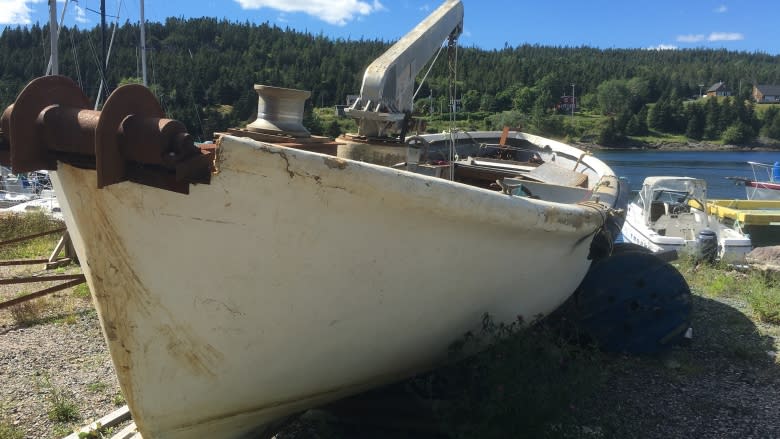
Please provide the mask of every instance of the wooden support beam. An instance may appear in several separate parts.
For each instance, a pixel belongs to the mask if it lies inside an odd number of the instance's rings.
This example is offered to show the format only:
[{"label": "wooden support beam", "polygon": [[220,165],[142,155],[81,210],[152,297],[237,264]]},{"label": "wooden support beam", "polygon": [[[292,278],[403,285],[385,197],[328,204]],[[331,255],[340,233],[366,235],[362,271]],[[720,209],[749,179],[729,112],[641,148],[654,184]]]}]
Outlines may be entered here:
[{"label": "wooden support beam", "polygon": [[27,265],[31,265],[42,264],[50,261],[47,259],[26,259],[22,260],[14,260],[0,261],[0,266],[6,266]]},{"label": "wooden support beam", "polygon": [[8,245],[33,239],[40,237],[58,233],[65,232],[67,228],[60,228],[53,230],[39,233],[27,236],[0,242],[0,246]]},{"label": "wooden support beam", "polygon": [[0,279],[0,285],[7,285],[27,283],[31,283],[55,281],[61,281],[66,280],[68,281],[80,279],[84,282],[85,278],[83,274],[70,274],[68,275],[40,276],[16,277],[17,278]]},{"label": "wooden support beam", "polygon": [[0,303],[0,310],[37,298],[68,288],[78,285],[86,281],[82,274],[81,279],[77,279],[33,293]]},{"label": "wooden support beam", "polygon": [[46,269],[49,270],[69,265],[73,263],[73,259],[69,257],[65,257],[67,258],[62,258],[52,261],[48,260],[44,261],[42,261],[46,263]]},{"label": "wooden support beam", "polygon": [[[111,413],[88,425],[80,428],[64,438],[65,439],[78,439],[82,437],[97,437],[99,436],[81,436],[84,435],[88,435],[91,433],[95,433],[105,429],[111,428],[131,418],[131,415],[127,404]],[[104,437],[101,434],[99,437]]]},{"label": "wooden support beam", "polygon": [[67,230],[65,230],[55,248],[49,257],[48,262],[53,262],[56,260],[57,256],[68,243],[70,238],[69,239],[69,234]]}]

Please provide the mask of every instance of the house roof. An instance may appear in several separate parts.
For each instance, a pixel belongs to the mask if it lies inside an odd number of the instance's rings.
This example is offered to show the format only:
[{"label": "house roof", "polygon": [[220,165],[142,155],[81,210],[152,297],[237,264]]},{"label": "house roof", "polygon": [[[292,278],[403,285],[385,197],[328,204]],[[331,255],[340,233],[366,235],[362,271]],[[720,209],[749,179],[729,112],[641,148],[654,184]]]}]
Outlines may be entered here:
[{"label": "house roof", "polygon": [[724,82],[718,82],[710,87],[707,91],[708,92],[712,92],[723,91],[728,90],[728,88]]},{"label": "house roof", "polygon": [[775,96],[780,96],[780,85],[756,85],[755,87],[764,95]]}]

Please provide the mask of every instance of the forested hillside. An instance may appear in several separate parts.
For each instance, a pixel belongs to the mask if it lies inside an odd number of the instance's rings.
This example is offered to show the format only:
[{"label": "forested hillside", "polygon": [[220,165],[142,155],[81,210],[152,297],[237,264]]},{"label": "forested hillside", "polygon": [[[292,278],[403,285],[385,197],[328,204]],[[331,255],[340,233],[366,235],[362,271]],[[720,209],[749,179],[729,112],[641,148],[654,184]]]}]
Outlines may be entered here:
[{"label": "forested hillside", "polygon": [[[780,116],[773,110],[758,116],[752,105],[745,104],[753,84],[780,84],[780,56],[719,50],[639,50],[547,47],[524,45],[489,51],[472,48],[459,48],[458,85],[462,116],[477,128],[503,123],[524,123],[540,132],[573,136],[584,134],[584,130],[554,113],[560,96],[571,94],[573,83],[581,110],[606,116],[597,129],[605,144],[652,131],[685,134],[692,138],[721,139],[729,128],[738,127],[746,138],[761,134],[780,137]],[[169,116],[184,121],[195,135],[208,139],[211,132],[253,120],[258,98],[252,88],[255,83],[312,90],[310,105],[321,107],[344,103],[346,94],[358,93],[364,68],[390,45],[378,40],[343,41],[285,29],[269,24],[237,23],[207,18],[185,20],[170,17],[165,23],[149,23],[147,33],[150,84]],[[35,25],[24,28],[6,28],[0,36],[0,106],[9,105],[27,81],[44,73],[48,59],[48,27]],[[76,80],[93,100],[99,84],[98,61],[101,41],[98,28],[86,31],[63,27],[60,37],[60,72]],[[139,26],[127,23],[117,29],[106,80],[111,90],[124,82],[136,81],[140,75]],[[419,95],[418,110],[426,115],[447,108],[448,72],[446,60],[440,60]],[[717,81],[730,85],[737,98],[717,103],[683,104]],[[776,122],[778,134],[771,131],[774,118]]]}]

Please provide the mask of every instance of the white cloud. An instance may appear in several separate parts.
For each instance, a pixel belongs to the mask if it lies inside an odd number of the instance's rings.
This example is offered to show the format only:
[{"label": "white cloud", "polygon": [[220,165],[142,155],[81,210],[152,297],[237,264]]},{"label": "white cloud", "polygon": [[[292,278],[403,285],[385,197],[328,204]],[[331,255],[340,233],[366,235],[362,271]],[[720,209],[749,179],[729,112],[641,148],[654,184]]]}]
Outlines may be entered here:
[{"label": "white cloud", "polygon": [[675,39],[679,42],[688,43],[694,43],[706,41],[710,42],[729,41],[737,41],[744,40],[745,36],[741,33],[731,32],[713,32],[708,35],[700,34],[694,34],[680,35]]},{"label": "white cloud", "polygon": [[728,9],[726,5],[720,5],[719,7],[714,10],[714,12],[719,13],[724,13],[728,11]]},{"label": "white cloud", "polygon": [[89,20],[86,15],[86,11],[81,7],[78,5],[73,4],[74,10],[74,18],[77,23],[84,24],[89,23]]},{"label": "white cloud", "polygon": [[690,43],[694,43],[704,41],[706,38],[706,36],[702,34],[689,34],[687,35],[681,35],[677,36],[676,40],[679,42]]},{"label": "white cloud", "polygon": [[15,24],[22,25],[31,24],[31,16],[32,10],[28,4],[40,3],[44,0],[0,0],[0,24]]},{"label": "white cloud", "polygon": [[737,41],[744,40],[744,35],[741,33],[714,32],[713,32],[708,36],[707,40],[712,42],[719,41]]},{"label": "white cloud", "polygon": [[653,46],[646,48],[649,50],[674,50],[678,49],[678,46],[667,44],[658,44],[660,45]]},{"label": "white cloud", "polygon": [[368,1],[362,0],[234,0],[244,9],[254,9],[269,8],[284,12],[303,12],[331,24],[342,26],[355,19],[385,9],[379,0]]}]

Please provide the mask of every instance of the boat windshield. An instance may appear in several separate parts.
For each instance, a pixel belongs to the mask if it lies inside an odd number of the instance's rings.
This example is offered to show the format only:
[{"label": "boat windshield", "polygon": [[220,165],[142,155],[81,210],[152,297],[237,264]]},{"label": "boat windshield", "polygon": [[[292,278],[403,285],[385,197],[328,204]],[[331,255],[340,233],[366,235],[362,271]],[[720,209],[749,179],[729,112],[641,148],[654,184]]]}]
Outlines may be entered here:
[{"label": "boat windshield", "polygon": [[672,213],[690,211],[691,206],[703,211],[706,207],[706,184],[705,180],[685,177],[649,177],[645,181],[639,195],[639,203],[643,208],[646,220],[650,221],[652,217],[657,217],[657,213],[653,215],[654,210],[663,208],[663,212]]}]

